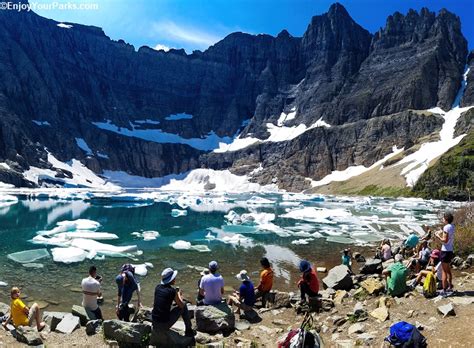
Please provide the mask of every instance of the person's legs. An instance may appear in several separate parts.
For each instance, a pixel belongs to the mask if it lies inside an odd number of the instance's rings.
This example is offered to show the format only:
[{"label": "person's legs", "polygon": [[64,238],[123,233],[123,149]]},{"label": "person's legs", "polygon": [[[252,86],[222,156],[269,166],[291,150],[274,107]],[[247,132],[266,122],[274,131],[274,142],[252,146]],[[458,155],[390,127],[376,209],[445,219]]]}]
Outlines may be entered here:
[{"label": "person's legs", "polygon": [[99,307],[95,310],[91,310],[91,312],[95,315],[96,319],[104,320],[103,319],[103,318],[100,307]]},{"label": "person's legs", "polygon": [[33,322],[33,320],[36,321],[37,330],[40,331],[45,327],[45,323],[41,321],[40,312],[40,311],[39,307],[37,303],[34,303],[30,308],[28,317],[29,323],[31,326]]},{"label": "person's legs", "polygon": [[180,316],[181,316],[185,325],[185,335],[189,336],[193,333],[192,329],[192,325],[188,309],[186,305],[182,308],[180,308],[177,306],[171,309],[168,322],[167,321],[166,326],[168,329],[172,327],[177,321]]},{"label": "person's legs", "polygon": [[450,264],[448,262],[447,267],[447,277],[448,289],[453,289],[452,276],[452,272]]},{"label": "person's legs", "polygon": [[448,287],[448,275],[449,263],[444,262],[443,261],[441,266],[442,268],[442,284],[443,290],[446,290]]},{"label": "person's legs", "polygon": [[307,283],[302,282],[300,285],[300,289],[301,301],[306,301],[306,295],[308,295],[308,297],[313,297],[317,295],[317,293],[315,293],[312,291]]},{"label": "person's legs", "polygon": [[235,296],[230,295],[228,298],[228,302],[229,306],[235,305],[237,308],[236,314],[240,314],[240,304],[241,304],[238,298]]},{"label": "person's legs", "polygon": [[119,314],[118,316],[119,320],[124,320],[122,321],[129,322],[130,320],[130,312],[128,306],[129,305],[121,304],[119,310]]}]

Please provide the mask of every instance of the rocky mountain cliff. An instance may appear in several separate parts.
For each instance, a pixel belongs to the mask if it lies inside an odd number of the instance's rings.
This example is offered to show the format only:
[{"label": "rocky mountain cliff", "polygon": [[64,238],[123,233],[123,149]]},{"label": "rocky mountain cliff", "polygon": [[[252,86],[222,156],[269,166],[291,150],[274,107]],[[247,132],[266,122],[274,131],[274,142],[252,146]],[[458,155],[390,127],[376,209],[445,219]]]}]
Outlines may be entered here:
[{"label": "rocky mountain cliff", "polygon": [[[431,134],[440,130],[443,120],[439,115],[414,111],[438,106],[445,110],[450,109],[462,80],[467,54],[467,44],[461,32],[461,23],[457,16],[443,9],[437,15],[427,9],[389,16],[384,28],[373,34],[356,24],[341,4],[333,4],[327,13],[313,17],[303,37],[294,37],[284,30],[277,36],[233,33],[203,52],[197,51],[189,55],[182,50],[156,51],[147,47],[135,48],[121,40],[113,41],[99,28],[70,23],[59,23],[39,16],[32,12],[0,11],[0,163],[0,181],[22,186],[36,185],[23,177],[23,172],[31,167],[55,169],[48,161],[48,152],[64,162],[76,158],[100,175],[104,170],[120,171],[147,177],[158,177],[202,167],[217,169],[231,168],[235,172],[246,174],[262,165],[263,169],[253,178],[261,183],[276,182],[283,188],[298,190],[308,187],[305,178],[320,179],[335,170],[341,170],[353,165],[369,166],[391,152],[393,146],[409,148]],[[230,143],[236,136],[255,139],[249,146],[232,151],[213,152],[219,142]],[[474,104],[471,84],[467,88],[462,104]],[[292,136],[276,137],[274,132],[292,132],[303,127],[305,131]],[[86,151],[77,139],[88,145]],[[58,177],[70,174],[58,171]]]}]

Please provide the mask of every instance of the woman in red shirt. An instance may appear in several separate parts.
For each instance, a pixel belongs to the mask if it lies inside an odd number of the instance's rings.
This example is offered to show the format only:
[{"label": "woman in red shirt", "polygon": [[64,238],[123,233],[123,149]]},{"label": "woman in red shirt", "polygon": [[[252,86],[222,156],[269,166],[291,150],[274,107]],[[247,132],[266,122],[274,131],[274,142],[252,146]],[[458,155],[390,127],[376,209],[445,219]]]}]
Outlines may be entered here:
[{"label": "woman in red shirt", "polygon": [[319,289],[319,283],[316,271],[312,268],[310,263],[306,260],[302,260],[300,263],[299,268],[302,273],[300,280],[298,282],[298,287],[300,288],[301,300],[302,303],[306,302],[306,296],[311,297],[318,295]]}]

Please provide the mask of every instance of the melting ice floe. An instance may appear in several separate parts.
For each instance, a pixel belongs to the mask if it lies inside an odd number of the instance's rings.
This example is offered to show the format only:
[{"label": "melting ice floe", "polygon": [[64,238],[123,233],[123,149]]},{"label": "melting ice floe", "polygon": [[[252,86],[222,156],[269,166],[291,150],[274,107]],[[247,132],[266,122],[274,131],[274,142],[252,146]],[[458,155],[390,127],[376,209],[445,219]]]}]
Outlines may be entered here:
[{"label": "melting ice floe", "polygon": [[132,232],[131,235],[133,235],[139,238],[143,238],[144,241],[149,241],[157,239],[160,235],[159,232],[155,231],[146,231],[142,232]]},{"label": "melting ice floe", "polygon": [[177,250],[194,250],[200,252],[210,252],[211,250],[205,245],[192,245],[190,242],[182,240],[178,240],[173,243],[170,244],[171,247]]}]

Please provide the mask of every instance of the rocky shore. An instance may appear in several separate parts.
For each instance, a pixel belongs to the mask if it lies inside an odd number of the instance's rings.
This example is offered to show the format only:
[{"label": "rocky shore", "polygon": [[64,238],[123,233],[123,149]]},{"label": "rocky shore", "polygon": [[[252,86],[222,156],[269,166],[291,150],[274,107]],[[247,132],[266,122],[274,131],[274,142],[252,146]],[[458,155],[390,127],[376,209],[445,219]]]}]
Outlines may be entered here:
[{"label": "rocky shore", "polygon": [[[304,305],[299,304],[299,294],[275,291],[269,297],[266,308],[260,308],[241,317],[235,315],[227,305],[198,307],[188,304],[197,333],[195,347],[273,347],[292,329],[298,329],[305,318],[310,317],[309,329],[320,337],[326,347],[382,346],[392,324],[399,321],[406,321],[416,326],[427,339],[429,347],[469,347],[472,342],[472,333],[469,319],[474,313],[474,291],[473,254],[465,260],[457,259],[458,266],[466,270],[456,270],[454,280],[456,292],[447,298],[437,297],[428,300],[422,295],[422,285],[405,293],[404,297],[394,298],[386,295],[384,282],[379,272],[389,264],[372,259],[365,260],[361,254],[353,253],[360,262],[353,265],[354,270],[360,264],[358,275],[349,276],[346,266],[337,266],[328,271],[318,268],[320,281],[324,286],[319,298]],[[108,319],[103,322],[96,320],[80,306],[73,306],[70,313],[62,312],[43,312],[43,318],[48,325],[46,329],[39,333],[35,329],[21,327],[15,330],[10,326],[10,331],[0,330],[0,346],[42,345],[52,347],[70,346],[83,347],[141,347],[145,346],[182,347],[193,345],[184,335],[184,324],[179,320],[168,333],[153,329],[151,322],[151,308],[145,307],[136,311],[132,324]],[[9,312],[9,305],[0,303],[0,315]]]}]

